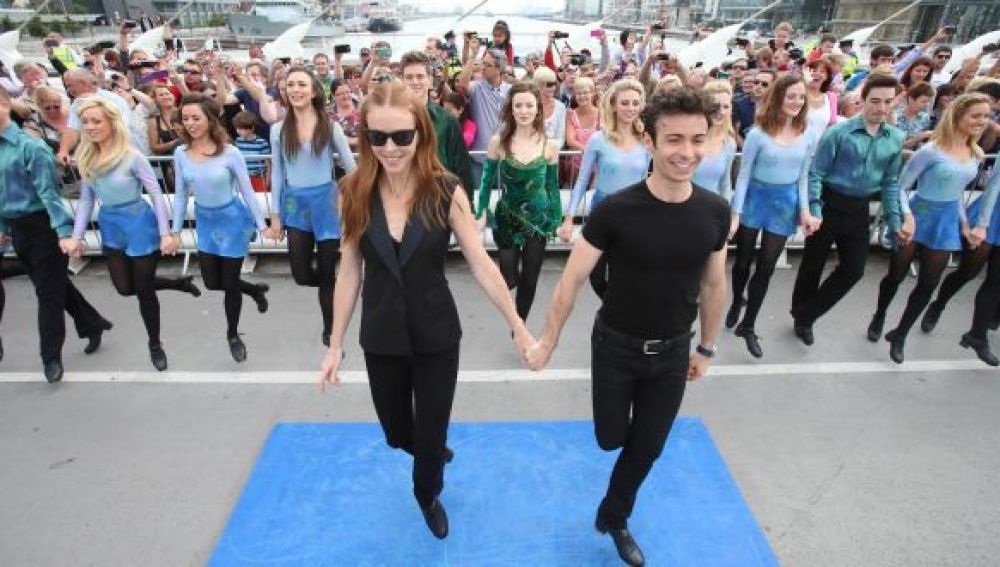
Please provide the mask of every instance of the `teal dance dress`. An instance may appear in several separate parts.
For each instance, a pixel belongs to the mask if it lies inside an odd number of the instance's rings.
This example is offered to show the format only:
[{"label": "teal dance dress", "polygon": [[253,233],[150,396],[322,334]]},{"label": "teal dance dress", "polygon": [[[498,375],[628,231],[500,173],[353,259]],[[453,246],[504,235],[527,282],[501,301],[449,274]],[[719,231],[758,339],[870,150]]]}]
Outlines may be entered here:
[{"label": "teal dance dress", "polygon": [[485,158],[477,209],[477,219],[485,212],[489,213],[490,193],[495,186],[502,194],[492,215],[495,222],[494,239],[499,249],[521,248],[530,237],[551,238],[562,221],[562,208],[558,184],[558,165],[549,163],[544,154],[526,163],[522,163],[513,156],[507,156],[501,159]]}]

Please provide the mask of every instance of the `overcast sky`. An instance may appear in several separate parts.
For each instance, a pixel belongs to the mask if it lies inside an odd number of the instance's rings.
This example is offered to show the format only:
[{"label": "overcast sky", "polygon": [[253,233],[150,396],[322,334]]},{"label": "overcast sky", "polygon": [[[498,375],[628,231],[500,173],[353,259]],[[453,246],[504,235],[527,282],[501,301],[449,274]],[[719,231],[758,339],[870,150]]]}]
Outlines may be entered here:
[{"label": "overcast sky", "polygon": [[[479,10],[485,13],[512,14],[527,12],[531,10],[560,11],[564,8],[565,4],[564,0],[491,0]],[[454,11],[456,7],[461,7],[462,11],[468,10],[482,0],[400,0],[400,3],[418,5],[425,11]]]}]

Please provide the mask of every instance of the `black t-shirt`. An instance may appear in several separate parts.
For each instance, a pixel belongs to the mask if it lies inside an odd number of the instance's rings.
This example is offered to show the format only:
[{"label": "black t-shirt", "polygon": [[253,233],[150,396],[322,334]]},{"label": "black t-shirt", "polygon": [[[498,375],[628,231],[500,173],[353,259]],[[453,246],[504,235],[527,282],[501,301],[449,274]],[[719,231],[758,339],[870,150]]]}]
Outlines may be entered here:
[{"label": "black t-shirt", "polygon": [[692,195],[682,203],[667,203],[652,195],[646,183],[642,181],[606,198],[591,214],[584,227],[583,236],[590,244],[603,251],[608,261],[609,279],[600,315],[605,324],[614,329],[638,338],[653,339],[669,338],[688,332],[697,316],[698,298],[704,269],[711,254],[725,247],[730,225],[730,210],[726,200],[695,185]]}]

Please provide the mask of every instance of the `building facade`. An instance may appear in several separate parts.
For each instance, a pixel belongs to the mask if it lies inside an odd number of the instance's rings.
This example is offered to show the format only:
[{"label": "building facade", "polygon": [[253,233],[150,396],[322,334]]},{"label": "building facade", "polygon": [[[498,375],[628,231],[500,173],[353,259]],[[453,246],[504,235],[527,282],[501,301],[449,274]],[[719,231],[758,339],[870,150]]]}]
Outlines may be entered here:
[{"label": "building facade", "polygon": [[[950,40],[954,43],[964,43],[980,35],[1000,28],[1000,3],[995,0],[926,0],[893,20],[882,25],[872,39],[894,42],[921,42],[932,36],[936,30],[945,25],[954,25],[957,31]],[[878,24],[893,14],[909,5],[911,1],[877,0],[839,0],[831,24],[834,33],[844,34],[859,28]]]}]

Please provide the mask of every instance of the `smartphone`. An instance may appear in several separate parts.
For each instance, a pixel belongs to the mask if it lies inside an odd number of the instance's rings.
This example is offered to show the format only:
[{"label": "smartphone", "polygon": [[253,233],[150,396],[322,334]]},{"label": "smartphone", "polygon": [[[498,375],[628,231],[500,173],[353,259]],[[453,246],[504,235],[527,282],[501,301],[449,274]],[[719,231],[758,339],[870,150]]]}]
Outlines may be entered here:
[{"label": "smartphone", "polygon": [[348,44],[339,44],[334,46],[334,54],[342,54],[351,53],[351,46]]},{"label": "smartphone", "polygon": [[375,50],[376,56],[385,59],[390,59],[392,55],[392,51],[391,47],[380,47]]},{"label": "smartphone", "polygon": [[604,31],[600,29],[590,30],[590,36],[596,38],[600,39],[600,38],[604,37]]}]

